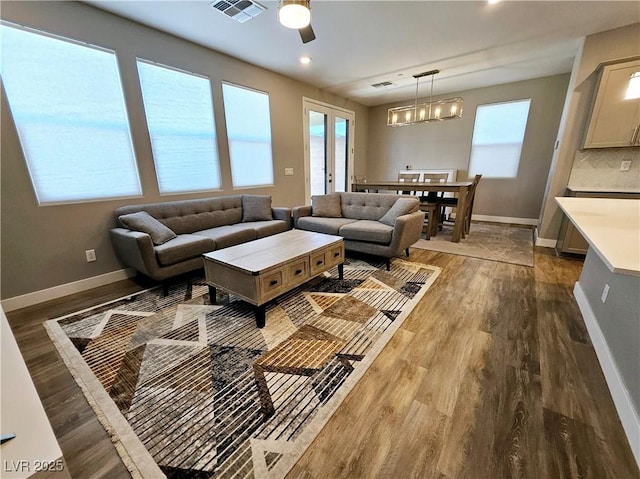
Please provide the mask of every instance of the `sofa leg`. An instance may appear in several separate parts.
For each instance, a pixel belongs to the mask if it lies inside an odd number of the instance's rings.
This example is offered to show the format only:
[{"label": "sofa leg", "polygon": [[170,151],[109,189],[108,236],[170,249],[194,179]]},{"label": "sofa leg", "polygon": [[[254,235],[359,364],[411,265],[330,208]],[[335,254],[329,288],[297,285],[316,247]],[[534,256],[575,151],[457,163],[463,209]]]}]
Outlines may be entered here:
[{"label": "sofa leg", "polygon": [[410,255],[409,248],[406,248],[405,253],[408,258]]},{"label": "sofa leg", "polygon": [[169,288],[168,281],[167,283],[166,281],[162,283],[162,287],[163,297],[164,297],[168,296],[169,292]]},{"label": "sofa leg", "polygon": [[388,257],[386,260],[386,270],[389,271],[390,271],[390,260]]}]

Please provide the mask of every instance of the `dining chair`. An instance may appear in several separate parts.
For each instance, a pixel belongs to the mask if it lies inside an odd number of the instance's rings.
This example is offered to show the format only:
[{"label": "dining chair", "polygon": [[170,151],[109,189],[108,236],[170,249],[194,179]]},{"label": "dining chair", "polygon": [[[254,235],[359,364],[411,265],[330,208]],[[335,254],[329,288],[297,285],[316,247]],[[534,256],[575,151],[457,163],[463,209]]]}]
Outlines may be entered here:
[{"label": "dining chair", "polygon": [[[398,173],[398,182],[416,182],[418,181],[420,177],[420,173]],[[414,194],[417,192],[413,191],[413,192],[409,191],[398,191],[399,194]]]},{"label": "dining chair", "polygon": [[[464,219],[464,226],[461,233],[463,239],[465,234],[469,234],[470,230],[471,219],[476,191],[477,187],[482,176],[481,174],[477,174],[472,181],[472,184],[467,191],[467,198],[465,210],[464,212],[460,212],[456,211],[456,215],[462,214]],[[458,197],[445,197],[440,200],[442,208],[447,207],[456,208],[457,210],[458,201]]]},{"label": "dining chair", "polygon": [[[421,192],[419,209],[425,212],[426,230],[425,237],[428,241],[431,236],[435,236],[437,233],[437,229],[440,222],[441,206],[439,201],[442,197],[443,192]],[[435,183],[446,182],[448,175],[447,173],[424,173],[422,179],[422,183]]]}]

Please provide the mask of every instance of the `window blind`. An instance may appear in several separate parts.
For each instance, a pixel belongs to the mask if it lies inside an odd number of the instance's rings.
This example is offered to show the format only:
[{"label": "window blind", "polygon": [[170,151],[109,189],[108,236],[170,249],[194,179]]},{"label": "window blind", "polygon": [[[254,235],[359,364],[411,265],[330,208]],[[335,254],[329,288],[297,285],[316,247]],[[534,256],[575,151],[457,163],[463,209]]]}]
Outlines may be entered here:
[{"label": "window blind", "polygon": [[229,147],[233,187],[244,187],[273,185],[274,178],[273,171],[269,100],[268,94],[223,82],[223,97]]},{"label": "window blind", "polygon": [[481,105],[477,107],[472,143],[469,172],[470,177],[480,173],[486,178],[516,178],[518,170],[531,99],[522,100],[500,103]]},{"label": "window blind", "polygon": [[0,71],[29,172],[39,204],[88,201],[120,197],[138,196],[142,194],[116,58],[114,52],[37,32],[29,31],[3,23],[0,27],[2,47]]},{"label": "window blind", "polygon": [[147,122],[152,148],[159,190],[162,194],[201,191],[219,189],[221,185],[219,162],[210,82],[208,78],[147,62],[143,60],[137,61]]}]

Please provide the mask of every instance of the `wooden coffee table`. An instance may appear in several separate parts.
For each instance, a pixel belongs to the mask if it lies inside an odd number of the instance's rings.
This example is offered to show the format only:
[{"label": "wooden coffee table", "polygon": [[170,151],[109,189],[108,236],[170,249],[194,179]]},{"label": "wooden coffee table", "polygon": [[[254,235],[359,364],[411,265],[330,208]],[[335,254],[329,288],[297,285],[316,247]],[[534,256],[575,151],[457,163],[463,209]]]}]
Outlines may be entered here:
[{"label": "wooden coffee table", "polygon": [[211,303],[215,304],[217,287],[255,306],[256,324],[260,328],[264,327],[266,306],[268,302],[337,265],[340,279],[343,279],[344,244],[343,237],[300,230],[292,230],[209,253],[204,254],[205,272]]}]

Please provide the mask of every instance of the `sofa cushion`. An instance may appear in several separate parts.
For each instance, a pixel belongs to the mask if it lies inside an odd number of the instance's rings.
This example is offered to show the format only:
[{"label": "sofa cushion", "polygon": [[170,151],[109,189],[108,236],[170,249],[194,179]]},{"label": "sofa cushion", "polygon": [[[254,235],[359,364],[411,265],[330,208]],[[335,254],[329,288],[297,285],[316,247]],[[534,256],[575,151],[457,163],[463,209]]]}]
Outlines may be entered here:
[{"label": "sofa cushion", "polygon": [[215,243],[212,239],[200,236],[186,234],[184,235],[179,235],[163,244],[155,247],[154,249],[159,263],[164,266],[168,266],[174,264],[202,255],[204,253],[210,252],[216,249]]},{"label": "sofa cushion", "polygon": [[325,195],[316,195],[312,196],[312,216],[316,217],[337,218],[342,217],[340,195],[335,193]]},{"label": "sofa cushion", "polygon": [[261,221],[257,222],[247,223],[247,225],[252,227],[256,233],[257,239],[287,231],[289,229],[289,225],[285,221],[279,220],[272,220],[270,221]]},{"label": "sofa cushion", "polygon": [[169,228],[144,211],[139,211],[139,212],[123,215],[119,217],[120,222],[126,227],[131,230],[142,232],[149,234],[154,245],[160,245],[172,239],[176,238],[177,235]]},{"label": "sofa cushion", "polygon": [[242,205],[243,211],[242,222],[265,221],[271,220],[273,219],[271,206],[272,202],[271,196],[267,195],[242,195]]},{"label": "sofa cushion", "polygon": [[343,237],[346,240],[350,240],[370,242],[382,244],[390,244],[394,228],[378,221],[368,220],[360,220],[342,226],[339,230],[339,235]]},{"label": "sofa cushion", "polygon": [[212,239],[215,243],[216,249],[220,249],[232,246],[257,239],[257,233],[250,223],[239,223],[234,225],[227,225],[195,232],[194,235],[206,237]]},{"label": "sofa cushion", "polygon": [[[379,221],[393,205],[400,196],[393,194],[361,193],[355,193],[341,193],[341,205],[342,215],[347,218]],[[416,208],[418,203],[416,198]]]},{"label": "sofa cushion", "polygon": [[416,210],[417,206],[416,201],[412,199],[406,198],[398,198],[392,207],[383,216],[379,221],[382,223],[393,227],[395,224],[395,220],[400,216],[407,214]]},{"label": "sofa cushion", "polygon": [[304,230],[318,232],[328,234],[338,235],[340,228],[347,224],[355,222],[357,220],[344,218],[334,218],[312,217],[307,216],[299,219],[296,228]]},{"label": "sofa cushion", "polygon": [[122,215],[141,211],[145,211],[178,234],[189,234],[193,232],[225,225],[240,223],[242,219],[242,195],[233,195],[191,200],[183,200],[146,204],[122,206],[116,209],[116,218]]}]

